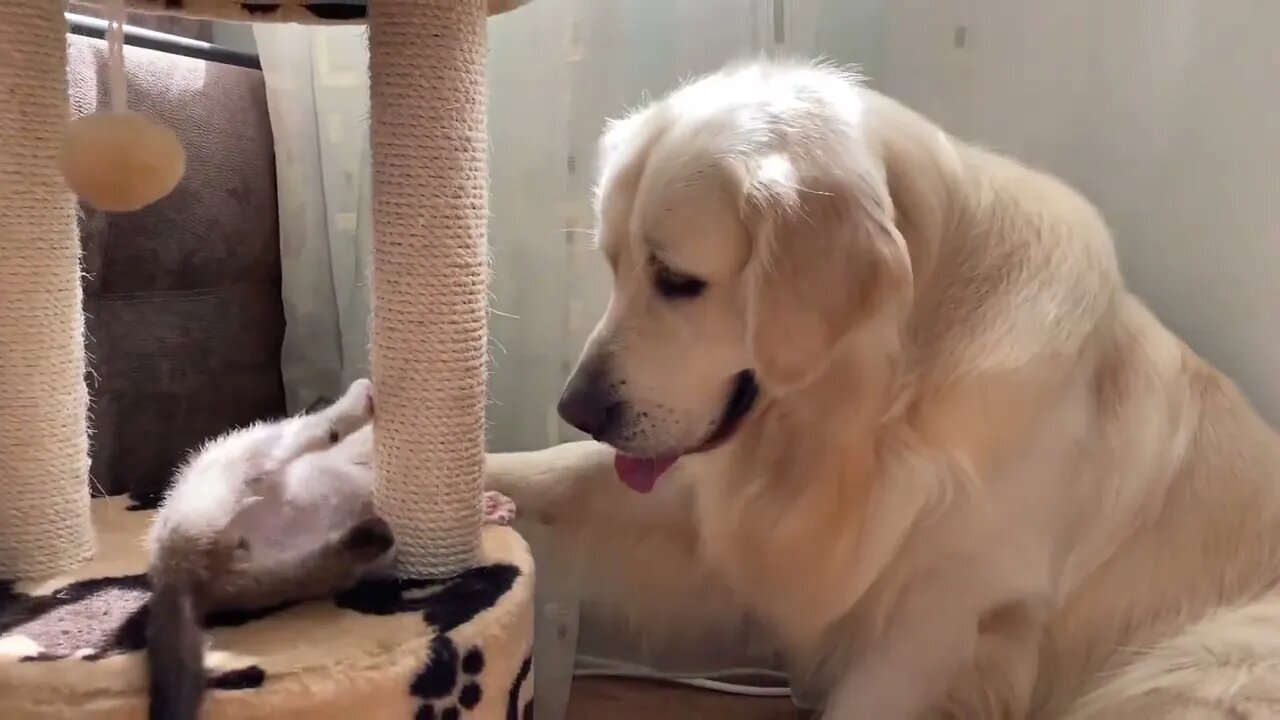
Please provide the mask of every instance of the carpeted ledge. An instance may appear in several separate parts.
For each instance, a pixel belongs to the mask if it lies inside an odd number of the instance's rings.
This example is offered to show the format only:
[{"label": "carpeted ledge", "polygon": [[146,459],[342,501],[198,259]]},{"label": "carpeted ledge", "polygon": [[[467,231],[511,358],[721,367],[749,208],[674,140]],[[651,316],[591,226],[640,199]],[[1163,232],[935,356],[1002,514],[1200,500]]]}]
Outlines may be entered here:
[{"label": "carpeted ledge", "polygon": [[[209,618],[210,651],[207,663],[209,687],[203,720],[369,720],[419,718],[516,720],[530,717],[532,694],[533,567],[528,545],[510,528],[485,527],[482,565],[449,580],[404,580],[367,583],[330,601],[306,603],[257,613],[221,613]],[[143,641],[146,632],[148,591],[142,540],[151,512],[122,497],[94,500],[93,514],[100,547],[97,558],[71,574],[36,582],[0,583],[0,718],[126,720],[145,717],[146,681]]]}]

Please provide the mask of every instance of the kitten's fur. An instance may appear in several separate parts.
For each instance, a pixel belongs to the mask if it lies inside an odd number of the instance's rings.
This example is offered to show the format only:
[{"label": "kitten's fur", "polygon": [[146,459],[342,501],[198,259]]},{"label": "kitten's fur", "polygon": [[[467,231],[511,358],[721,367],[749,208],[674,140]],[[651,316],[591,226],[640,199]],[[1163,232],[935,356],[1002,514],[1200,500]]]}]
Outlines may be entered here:
[{"label": "kitten's fur", "polygon": [[[192,720],[197,717],[204,688],[204,640],[200,622],[208,611],[222,608],[255,609],[334,594],[368,576],[391,571],[395,543],[389,526],[374,513],[372,493],[374,480],[373,398],[371,382],[357,379],[337,402],[326,409],[277,422],[259,424],[221,436],[194,453],[179,471],[152,526],[150,577],[153,592],[148,637],[152,720]],[[507,525],[515,518],[515,503],[498,492],[484,492],[482,510],[485,523]]]},{"label": "kitten's fur", "polygon": [[179,471],[152,527],[150,576],[153,592],[148,639],[152,720],[189,720],[197,716],[205,684],[203,661],[204,643],[200,622],[206,612],[221,608],[263,608],[289,601],[326,596],[350,586],[363,577],[391,568],[395,541],[386,523],[375,515],[372,502],[373,404],[370,382],[360,379],[333,405],[318,412],[234,431],[205,444]]}]

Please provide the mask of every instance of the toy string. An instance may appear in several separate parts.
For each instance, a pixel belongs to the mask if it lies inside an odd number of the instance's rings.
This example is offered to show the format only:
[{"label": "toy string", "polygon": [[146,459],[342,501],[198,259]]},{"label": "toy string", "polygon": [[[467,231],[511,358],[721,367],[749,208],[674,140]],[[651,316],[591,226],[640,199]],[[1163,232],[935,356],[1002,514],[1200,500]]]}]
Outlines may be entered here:
[{"label": "toy string", "polygon": [[124,31],[126,12],[124,0],[111,0],[106,8],[108,24],[106,35],[107,45],[107,65],[111,110],[118,113],[127,111],[127,97],[126,78],[124,66]]}]

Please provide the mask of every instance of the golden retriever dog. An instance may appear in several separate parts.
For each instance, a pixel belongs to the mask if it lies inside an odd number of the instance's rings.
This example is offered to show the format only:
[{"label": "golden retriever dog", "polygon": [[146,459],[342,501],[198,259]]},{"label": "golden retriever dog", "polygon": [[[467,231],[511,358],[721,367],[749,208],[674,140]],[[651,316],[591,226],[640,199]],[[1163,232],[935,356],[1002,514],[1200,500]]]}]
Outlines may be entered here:
[{"label": "golden retriever dog", "polygon": [[1092,204],[1057,179],[960,140],[844,73],[824,66],[765,62],[736,66],[693,82],[606,129],[598,187],[598,241],[615,277],[611,300],[561,398],[561,416],[596,439],[531,453],[490,456],[487,483],[583,552],[583,593],[618,600],[642,633],[753,619],[768,629],[798,682],[820,690],[828,720],[888,720],[922,718],[1225,719],[1280,717],[1280,599],[1272,595],[1280,569],[1280,441],[1234,386],[1168,330],[1123,286],[1108,229]]}]

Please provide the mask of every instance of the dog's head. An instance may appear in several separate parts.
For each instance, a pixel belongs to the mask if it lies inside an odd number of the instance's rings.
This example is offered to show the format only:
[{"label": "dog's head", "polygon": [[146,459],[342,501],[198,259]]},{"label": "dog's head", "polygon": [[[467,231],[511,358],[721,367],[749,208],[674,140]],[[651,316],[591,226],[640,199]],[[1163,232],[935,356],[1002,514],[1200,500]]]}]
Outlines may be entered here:
[{"label": "dog's head", "polygon": [[598,241],[615,275],[611,299],[560,399],[560,412],[566,421],[620,451],[618,470],[635,488],[648,490],[658,474],[681,455],[702,451],[727,441],[764,398],[782,396],[806,387],[826,372],[863,326],[901,314],[911,286],[911,269],[904,242],[894,225],[884,165],[866,138],[863,93],[851,76],[825,68],[760,64],[728,70],[695,82],[608,128],[602,141],[597,206]]}]

